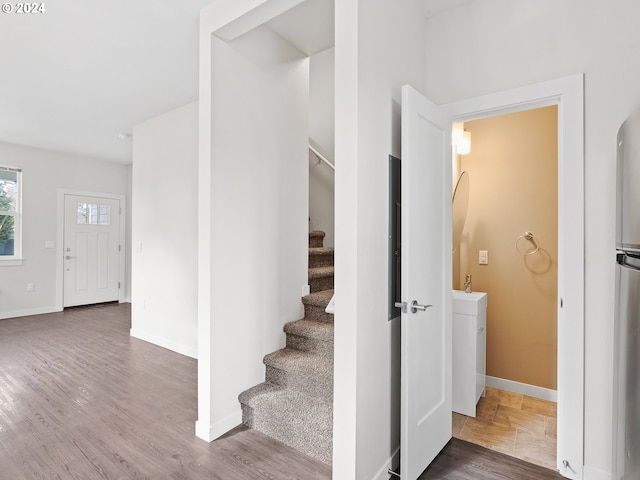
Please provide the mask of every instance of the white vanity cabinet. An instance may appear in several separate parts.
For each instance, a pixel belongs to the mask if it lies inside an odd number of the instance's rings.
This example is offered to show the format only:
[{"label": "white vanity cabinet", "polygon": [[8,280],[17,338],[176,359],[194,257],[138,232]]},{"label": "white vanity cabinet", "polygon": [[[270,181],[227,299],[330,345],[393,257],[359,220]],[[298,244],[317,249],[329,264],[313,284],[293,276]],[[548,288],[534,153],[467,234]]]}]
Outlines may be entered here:
[{"label": "white vanity cabinet", "polygon": [[487,294],[478,292],[468,293],[461,291],[453,290],[453,369],[452,373],[453,393],[453,411],[472,417],[476,417],[476,404],[484,393],[486,372],[486,318]]}]

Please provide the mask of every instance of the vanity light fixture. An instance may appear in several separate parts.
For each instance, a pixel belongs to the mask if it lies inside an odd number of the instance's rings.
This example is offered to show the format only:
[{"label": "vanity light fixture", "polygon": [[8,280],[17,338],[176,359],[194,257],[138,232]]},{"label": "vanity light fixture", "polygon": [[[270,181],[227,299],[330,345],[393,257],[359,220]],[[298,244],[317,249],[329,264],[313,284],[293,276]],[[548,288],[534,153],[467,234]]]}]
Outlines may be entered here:
[{"label": "vanity light fixture", "polygon": [[469,154],[471,150],[471,132],[467,131],[463,131],[463,138],[461,142],[457,144],[456,149],[458,154],[462,155]]},{"label": "vanity light fixture", "polygon": [[454,146],[457,154],[464,155],[470,153],[471,147],[471,132],[465,131],[464,128],[464,123],[460,122],[461,123],[454,123],[452,127],[452,146]]}]

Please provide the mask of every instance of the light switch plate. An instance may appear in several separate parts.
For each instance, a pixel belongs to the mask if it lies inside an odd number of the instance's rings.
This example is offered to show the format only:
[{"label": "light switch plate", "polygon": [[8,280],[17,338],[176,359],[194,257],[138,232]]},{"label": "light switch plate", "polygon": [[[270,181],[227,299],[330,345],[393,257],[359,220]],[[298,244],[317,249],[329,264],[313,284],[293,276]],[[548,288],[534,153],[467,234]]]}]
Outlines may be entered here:
[{"label": "light switch plate", "polygon": [[483,265],[487,265],[488,263],[488,251],[484,250],[480,250],[479,253],[479,264]]}]

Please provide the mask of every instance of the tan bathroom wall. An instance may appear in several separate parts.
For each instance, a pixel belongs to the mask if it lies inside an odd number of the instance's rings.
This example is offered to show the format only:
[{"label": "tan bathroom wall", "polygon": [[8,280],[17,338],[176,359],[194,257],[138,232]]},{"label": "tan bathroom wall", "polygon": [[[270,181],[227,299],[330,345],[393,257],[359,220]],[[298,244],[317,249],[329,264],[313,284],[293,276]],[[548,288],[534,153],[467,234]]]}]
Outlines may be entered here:
[{"label": "tan bathroom wall", "polygon": [[[557,235],[558,169],[557,107],[553,106],[464,123],[472,135],[472,149],[470,154],[462,156],[461,167],[469,173],[470,187],[469,209],[460,249],[459,289],[464,290],[463,284],[466,273],[472,274],[473,291],[488,292],[487,325],[487,375],[555,390],[557,386]],[[535,255],[523,255],[516,250],[516,239],[526,231],[532,232],[540,249]],[[479,250],[488,250],[489,265],[478,265]],[[526,253],[534,248],[532,242],[522,239],[517,244]]]}]

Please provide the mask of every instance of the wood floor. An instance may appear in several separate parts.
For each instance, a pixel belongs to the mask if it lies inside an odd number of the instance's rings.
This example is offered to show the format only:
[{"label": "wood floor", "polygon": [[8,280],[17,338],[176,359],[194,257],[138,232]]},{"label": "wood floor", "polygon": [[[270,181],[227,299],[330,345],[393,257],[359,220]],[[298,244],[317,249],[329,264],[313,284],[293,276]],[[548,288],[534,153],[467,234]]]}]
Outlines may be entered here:
[{"label": "wood floor", "polygon": [[[194,480],[207,479],[234,480],[274,479],[327,480],[331,478],[331,468],[255,431],[240,426],[211,444],[195,438],[197,365],[195,360],[130,337],[130,310],[128,304],[109,304],[100,306],[69,309],[61,313],[0,320],[0,478],[9,480],[81,480],[104,479]],[[554,472],[454,438],[419,479],[424,480],[487,480],[504,479],[547,480],[563,478]]]},{"label": "wood floor", "polygon": [[65,480],[117,479],[182,480],[214,479],[227,480],[272,479],[330,479],[330,467],[307,457],[257,432],[239,427],[211,445],[193,436],[196,417],[196,361],[142,341],[129,337],[130,315],[128,304],[70,309],[62,313],[12,319],[0,321],[0,478],[10,480],[58,479]]},{"label": "wood floor", "polygon": [[511,456],[490,450],[484,447],[458,439],[453,438],[421,476],[417,480],[560,480],[564,478],[559,473],[537,465],[532,464]]}]

